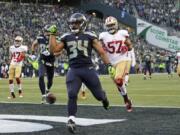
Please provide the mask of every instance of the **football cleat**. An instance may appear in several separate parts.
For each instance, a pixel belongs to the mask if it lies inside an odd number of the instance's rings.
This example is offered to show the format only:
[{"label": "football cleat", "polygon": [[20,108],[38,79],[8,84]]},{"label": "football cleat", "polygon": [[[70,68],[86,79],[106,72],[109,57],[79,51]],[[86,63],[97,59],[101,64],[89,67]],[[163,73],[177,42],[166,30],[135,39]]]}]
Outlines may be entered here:
[{"label": "football cleat", "polygon": [[46,93],[47,95],[50,91],[51,90],[46,89]]},{"label": "football cleat", "polygon": [[23,93],[19,94],[19,98],[23,98],[23,94],[21,94]]},{"label": "football cleat", "polygon": [[132,102],[133,101],[129,100],[125,103],[127,111],[128,112],[132,112]]},{"label": "football cleat", "polygon": [[82,91],[81,94],[81,99],[86,99],[87,98],[86,95],[85,91]]},{"label": "football cleat", "polygon": [[14,93],[15,92],[11,92],[10,97],[9,95],[8,99],[15,99],[16,97]]},{"label": "football cleat", "polygon": [[108,110],[109,108],[109,102],[107,98],[106,99],[102,101],[103,106],[105,110]]},{"label": "football cleat", "polygon": [[22,90],[19,90],[19,97],[22,98],[23,97]]},{"label": "football cleat", "polygon": [[41,104],[46,104],[47,103],[46,100],[46,96],[42,96]]},{"label": "football cleat", "polygon": [[76,127],[75,122],[71,119],[69,119],[67,125],[68,130],[69,132],[74,134],[75,132],[76,134]]}]

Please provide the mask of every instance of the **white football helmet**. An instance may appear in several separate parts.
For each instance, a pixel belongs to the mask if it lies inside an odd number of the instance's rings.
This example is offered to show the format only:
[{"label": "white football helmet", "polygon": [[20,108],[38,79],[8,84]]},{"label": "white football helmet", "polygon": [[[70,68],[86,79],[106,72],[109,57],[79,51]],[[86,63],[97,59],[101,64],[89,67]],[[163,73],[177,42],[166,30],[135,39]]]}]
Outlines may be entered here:
[{"label": "white football helmet", "polygon": [[22,45],[23,39],[21,36],[16,36],[15,39],[15,46],[17,47]]},{"label": "white football helmet", "polygon": [[111,16],[110,16],[106,18],[105,21],[105,28],[110,34],[114,34],[118,29],[118,22],[116,18]]}]

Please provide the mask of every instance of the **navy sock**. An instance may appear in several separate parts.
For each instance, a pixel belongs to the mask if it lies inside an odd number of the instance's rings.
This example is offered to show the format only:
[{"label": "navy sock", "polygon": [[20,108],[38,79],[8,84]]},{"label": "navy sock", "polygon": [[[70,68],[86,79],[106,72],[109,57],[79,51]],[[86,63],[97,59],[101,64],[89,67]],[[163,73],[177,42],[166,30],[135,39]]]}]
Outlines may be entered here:
[{"label": "navy sock", "polygon": [[45,87],[44,76],[40,76],[42,77],[39,77],[39,87],[41,91],[41,94],[44,95],[45,93]]},{"label": "navy sock", "polygon": [[76,116],[77,108],[77,98],[69,98],[68,103],[68,116]]}]

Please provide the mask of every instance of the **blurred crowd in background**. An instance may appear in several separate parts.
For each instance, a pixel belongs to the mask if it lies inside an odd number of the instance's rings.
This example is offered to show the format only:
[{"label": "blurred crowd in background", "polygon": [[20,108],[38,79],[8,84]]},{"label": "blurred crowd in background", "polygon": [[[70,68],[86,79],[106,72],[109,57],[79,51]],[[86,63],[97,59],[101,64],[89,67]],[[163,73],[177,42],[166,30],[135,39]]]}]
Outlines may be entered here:
[{"label": "blurred crowd in background", "polygon": [[[44,26],[48,24],[57,24],[60,34],[69,31],[67,24],[67,19],[69,15],[75,12],[83,12],[78,9],[74,7],[55,5],[46,5],[11,3],[0,3],[0,55],[0,78],[4,78],[8,77],[9,55],[9,46],[13,45],[14,37],[18,35],[22,36],[24,40],[23,44],[28,46],[29,49],[28,54],[31,53],[30,49],[32,43],[35,39],[37,35],[41,33]],[[176,0],[165,0],[167,1],[159,0],[101,0],[102,3],[119,9],[125,13],[141,18],[149,22],[165,28],[172,31],[172,33],[176,35],[180,35],[180,10],[178,10]],[[144,56],[149,53],[152,57],[152,70],[155,72],[166,72],[165,67],[166,62],[170,56],[172,59],[172,69],[174,72],[175,66],[175,54],[167,51],[160,48],[157,48],[149,44],[141,37],[137,37],[133,31],[129,31],[131,36],[130,37],[133,43],[135,51],[136,57],[136,66],[132,69],[131,73],[142,73],[144,64]],[[67,69],[67,58],[65,50],[60,56],[56,58],[55,66],[56,70],[55,71],[57,75],[64,75]],[[104,30],[103,21],[105,20],[97,18],[94,16],[91,21],[88,25],[88,29],[92,30],[98,34]],[[23,66],[23,76],[27,77],[31,77],[37,75],[37,71],[34,70],[32,64],[26,59]],[[95,64],[99,74],[106,74],[104,65],[97,55],[94,53],[94,58]],[[88,19],[91,16],[86,15]],[[126,29],[124,26],[121,28]]]}]

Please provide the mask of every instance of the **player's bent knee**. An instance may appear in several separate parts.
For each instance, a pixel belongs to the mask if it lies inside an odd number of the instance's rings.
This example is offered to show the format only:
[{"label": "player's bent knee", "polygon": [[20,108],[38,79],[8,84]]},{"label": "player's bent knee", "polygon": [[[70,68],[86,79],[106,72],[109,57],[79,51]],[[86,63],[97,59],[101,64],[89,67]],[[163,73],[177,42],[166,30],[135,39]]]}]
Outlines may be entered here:
[{"label": "player's bent knee", "polygon": [[121,87],[123,84],[123,79],[121,78],[116,78],[115,81],[116,84]]},{"label": "player's bent knee", "polygon": [[9,79],[9,84],[12,84],[13,83],[13,79],[11,79],[10,81]]},{"label": "player's bent knee", "polygon": [[44,81],[44,76],[39,76],[39,81]]},{"label": "player's bent knee", "polygon": [[17,85],[18,84],[20,84],[21,83],[20,78],[16,78]]}]

